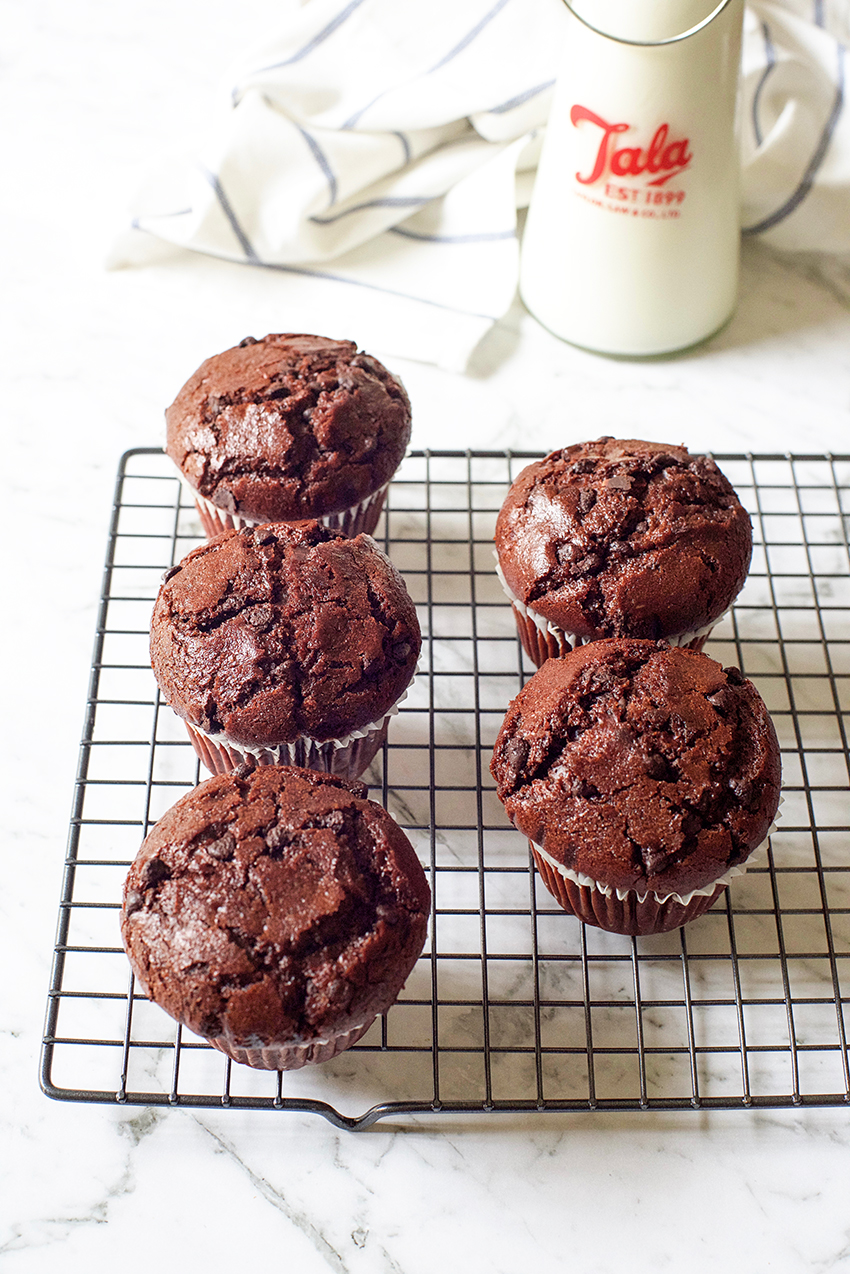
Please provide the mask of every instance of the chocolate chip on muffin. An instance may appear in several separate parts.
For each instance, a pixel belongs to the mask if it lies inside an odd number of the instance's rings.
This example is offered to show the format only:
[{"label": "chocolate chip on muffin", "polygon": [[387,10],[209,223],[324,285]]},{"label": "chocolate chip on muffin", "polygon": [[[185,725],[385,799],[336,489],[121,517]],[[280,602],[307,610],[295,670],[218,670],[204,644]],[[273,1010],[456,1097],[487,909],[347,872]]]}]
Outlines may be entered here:
[{"label": "chocolate chip on muffin", "polygon": [[365,769],[385,737],[387,718],[412,681],[422,641],[415,609],[400,574],[368,535],[350,539],[314,520],[294,523],[271,523],[227,532],[190,552],[162,584],[151,620],[151,655],[154,674],[168,704],[186,721],[192,741],[207,767],[218,773],[252,757],[261,763],[292,762],[355,776]]},{"label": "chocolate chip on muffin", "polygon": [[543,665],[511,704],[496,742],[491,770],[510,821],[529,839],[544,881],[562,905],[590,923],[620,932],[647,933],[675,927],[705,910],[728,883],[727,872],[741,866],[766,837],[779,805],[780,753],[771,719],[756,689],[735,669],[725,669],[702,653],[643,640],[609,639],[585,645]]},{"label": "chocolate chip on muffin", "polygon": [[272,766],[213,777],[186,795],[164,815],[147,838],[128,874],[121,917],[122,938],[132,966],[147,995],[177,1020],[235,1060],[265,1069],[292,1069],[331,1058],[362,1036],[375,1018],[393,1004],[421,952],[427,931],[430,893],[424,872],[406,836],[383,808],[368,800],[362,783],[291,767]]},{"label": "chocolate chip on muffin", "polygon": [[751,521],[727,479],[709,457],[690,454],[684,447],[608,437],[559,450],[525,468],[512,486],[498,516],[495,539],[499,570],[514,607],[522,643],[536,665],[580,643],[605,637],[662,638],[700,650],[711,627],[729,607],[746,580],[752,549]]},{"label": "chocolate chip on muffin", "polygon": [[208,535],[245,523],[320,518],[352,535],[375,530],[387,484],[406,453],[411,427],[410,404],[402,383],[381,364],[350,341],[295,334],[270,334],[259,340],[248,337],[237,346],[207,359],[185,384],[166,413],[167,433],[166,450],[197,497],[198,509]]}]

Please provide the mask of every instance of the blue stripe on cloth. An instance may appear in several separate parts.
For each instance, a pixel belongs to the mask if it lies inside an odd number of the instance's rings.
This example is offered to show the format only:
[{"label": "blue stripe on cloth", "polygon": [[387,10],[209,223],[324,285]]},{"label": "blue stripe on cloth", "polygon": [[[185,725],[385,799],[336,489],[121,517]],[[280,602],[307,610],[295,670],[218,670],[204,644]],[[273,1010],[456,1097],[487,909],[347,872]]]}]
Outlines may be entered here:
[{"label": "blue stripe on cloth", "polygon": [[365,209],[376,207],[418,207],[431,201],[435,196],[410,197],[400,196],[391,196],[362,203],[328,217],[313,216],[309,218],[311,222],[322,225],[332,224],[342,218]]},{"label": "blue stripe on cloth", "polygon": [[390,90],[384,89],[340,126],[342,130],[348,130],[352,129],[363,115]]},{"label": "blue stripe on cloth", "polygon": [[295,266],[257,261],[253,263],[259,268],[300,275],[311,278],[322,279],[338,283],[342,283],[425,305],[437,309],[469,317],[484,319],[494,322],[498,321],[499,316],[492,315],[449,305],[423,297],[360,280],[353,279],[323,271]]},{"label": "blue stripe on cloth", "polygon": [[389,232],[411,239],[435,243],[457,244],[464,243],[479,243],[509,240],[517,238],[515,230],[454,235],[443,235],[420,233],[398,226],[388,228]]},{"label": "blue stripe on cloth", "polygon": [[[450,50],[424,74],[429,75],[440,69],[455,58],[475,40],[480,33],[511,0],[497,0],[496,5]],[[353,128],[366,112],[390,90],[385,89],[356,112],[341,127],[345,130]]]},{"label": "blue stripe on cloth", "polygon": [[553,86],[557,82],[553,79],[529,89],[498,105],[487,109],[483,114],[497,114],[506,113],[530,100]]},{"label": "blue stripe on cloth", "polygon": [[819,27],[823,28],[825,25],[824,4],[824,0],[814,0],[813,22]]},{"label": "blue stripe on cloth", "polygon": [[306,143],[327,181],[329,186],[329,206],[333,205],[336,201],[338,186],[336,177],[324,153],[314,138],[308,131],[296,124],[298,130]]},{"label": "blue stripe on cloth", "polygon": [[293,55],[281,61],[259,69],[253,74],[260,74],[296,63],[309,55],[312,51],[323,43],[337,30],[342,26],[356,9],[362,4],[365,0],[350,0],[347,6],[342,10],[320,31],[305,45]]},{"label": "blue stripe on cloth", "polygon": [[215,174],[207,170],[201,169],[210,183],[218,199],[220,205],[248,261],[254,264],[261,264],[260,259],[238,221],[219,179]]},{"label": "blue stripe on cloth", "polygon": [[[466,309],[449,305],[423,297],[360,280],[348,278],[328,272],[303,267],[267,262],[256,259],[247,262],[231,261],[234,265],[247,265],[255,268],[293,274],[348,285],[414,302],[444,311],[472,318],[485,319],[492,322],[497,322],[500,316]],[[140,224],[137,229],[145,233],[156,234]],[[218,258],[230,261],[226,256]]]},{"label": "blue stripe on cloth", "polygon": [[467,34],[460,42],[456,45],[427,72],[429,74],[433,73],[451,61],[469,46],[477,37],[480,33],[498,14],[511,0],[497,0],[496,4]]},{"label": "blue stripe on cloth", "polygon": [[762,135],[759,122],[759,111],[760,97],[766,81],[776,62],[775,50],[770,37],[769,29],[766,23],[761,23],[765,49],[766,64],[754,93],[752,104],[752,121],[756,144],[760,146],[762,142]]},{"label": "blue stripe on cloth", "polygon": [[412,153],[410,145],[408,140],[404,133],[400,131],[395,131],[392,135],[396,136],[400,141],[404,151],[404,164],[406,165],[410,162]]},{"label": "blue stripe on cloth", "polygon": [[843,109],[844,101],[845,67],[844,69],[845,47],[838,44],[837,87],[832,110],[820,138],[798,187],[784,204],[774,212],[756,224],[741,229],[744,235],[752,235],[768,230],[789,216],[805,199],[812,188],[817,172],[825,157]]}]

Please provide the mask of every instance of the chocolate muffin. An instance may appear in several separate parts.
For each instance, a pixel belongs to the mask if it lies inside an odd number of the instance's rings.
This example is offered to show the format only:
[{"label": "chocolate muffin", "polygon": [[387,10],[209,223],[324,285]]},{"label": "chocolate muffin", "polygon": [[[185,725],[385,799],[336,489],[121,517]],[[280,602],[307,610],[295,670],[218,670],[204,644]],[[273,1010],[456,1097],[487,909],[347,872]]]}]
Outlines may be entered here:
[{"label": "chocolate muffin", "polygon": [[563,907],[587,922],[619,933],[646,934],[678,927],[706,910],[767,836],[779,803],[780,753],[772,722],[760,696],[737,668],[725,668],[701,653],[645,640],[609,639],[583,646],[543,665],[511,704],[496,742],[491,770],[509,818],[529,840],[542,879]]},{"label": "chocolate muffin", "polygon": [[424,946],[431,897],[424,872],[406,836],[383,808],[367,799],[364,784],[293,767],[267,767],[210,778],[178,801],[153,828],[130,869],[124,891],[120,930],[129,960],[147,995],[171,1016],[235,1060],[258,1068],[287,1070],[330,1059],[361,1037],[375,1018],[393,1004]]},{"label": "chocolate muffin", "polygon": [[270,334],[259,340],[247,336],[239,345],[207,359],[187,382],[166,412],[167,433],[166,450],[195,496],[200,517],[209,536],[240,525],[315,517],[352,535],[375,530],[388,483],[405,454],[411,431],[410,403],[403,386],[379,361],[358,350],[354,342],[310,335]]},{"label": "chocolate muffin", "polygon": [[350,539],[316,520],[269,524],[225,532],[192,551],[166,575],[154,607],[151,629],[151,665],[166,702],[183,718],[200,759],[212,772],[224,772],[251,758],[258,764],[291,763],[354,777],[364,771],[385,738],[388,720],[412,681],[422,641],[415,608],[398,571],[368,535]]},{"label": "chocolate muffin", "polygon": [[671,643],[701,649],[711,628],[729,607],[746,580],[752,551],[751,521],[729,482],[712,460],[678,446],[606,437],[559,450],[525,468],[514,482],[498,516],[495,538],[498,569],[513,608],[523,646],[536,665],[585,641],[616,637],[664,638]]}]

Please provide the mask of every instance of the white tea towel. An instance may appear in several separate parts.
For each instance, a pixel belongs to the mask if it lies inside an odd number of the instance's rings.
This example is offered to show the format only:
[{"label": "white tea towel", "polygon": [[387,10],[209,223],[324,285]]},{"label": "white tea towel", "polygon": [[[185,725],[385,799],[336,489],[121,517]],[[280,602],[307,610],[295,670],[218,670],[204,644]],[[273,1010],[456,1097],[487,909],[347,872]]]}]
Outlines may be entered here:
[{"label": "white tea towel", "polygon": [[761,234],[777,247],[788,250],[850,251],[850,113],[845,104],[846,42],[850,36],[850,3],[844,0],[792,0],[774,3],[758,0],[747,10],[743,56],[743,104],[742,137],[743,195],[742,220],[745,234]]},{"label": "white tea towel", "polygon": [[[518,271],[517,208],[526,204],[552,94],[566,18],[561,0],[433,0],[426,8],[409,0],[310,0],[234,76],[227,105],[202,154],[156,174],[135,203],[133,229],[114,246],[111,265],[137,264],[155,257],[157,240],[296,277],[331,282],[358,290],[357,309],[376,318],[388,351],[461,370],[478,341],[514,299]],[[747,11],[743,65],[743,227],[786,249],[850,250],[850,124],[844,107],[844,43],[850,29],[850,0],[753,0]]]}]

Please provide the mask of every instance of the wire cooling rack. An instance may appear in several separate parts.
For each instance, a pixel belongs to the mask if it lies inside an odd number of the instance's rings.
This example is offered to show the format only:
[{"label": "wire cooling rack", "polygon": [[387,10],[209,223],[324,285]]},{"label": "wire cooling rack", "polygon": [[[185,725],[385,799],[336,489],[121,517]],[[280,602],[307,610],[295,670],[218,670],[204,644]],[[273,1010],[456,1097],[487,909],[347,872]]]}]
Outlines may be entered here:
[{"label": "wire cooling rack", "polygon": [[737,663],[755,683],[773,715],[783,752],[784,806],[765,861],[734,882],[710,912],[678,932],[634,940],[585,927],[559,909],[533,871],[526,842],[506,821],[489,777],[489,756],[507,705],[529,673],[492,568],[494,518],[510,483],[531,454],[495,452],[414,452],[393,481],[378,537],[404,576],[419,610],[425,640],[418,678],[390,729],[389,741],[365,778],[411,839],[430,874],[434,899],[430,939],[398,1002],[354,1048],[325,1065],[283,1075],[232,1064],[203,1040],[178,1027],[136,989],[119,938],[118,911],[123,876],[150,826],[203,776],[180,723],[160,700],[147,661],[148,620],[162,574],[201,538],[200,526],[163,453],[139,448],[123,456],[118,477],[64,877],[43,1048],[42,1087],[50,1097],[71,1101],[312,1111],[341,1127],[360,1128],[386,1116],[417,1112],[459,1112],[751,1108],[850,1103],[847,1008],[850,991],[850,456],[716,456],[752,515],[755,545],[751,575],[731,614],[714,632],[706,650],[724,664]]}]

